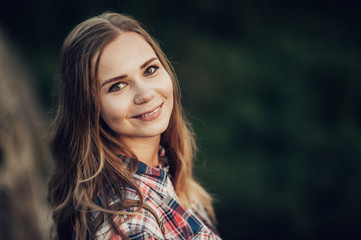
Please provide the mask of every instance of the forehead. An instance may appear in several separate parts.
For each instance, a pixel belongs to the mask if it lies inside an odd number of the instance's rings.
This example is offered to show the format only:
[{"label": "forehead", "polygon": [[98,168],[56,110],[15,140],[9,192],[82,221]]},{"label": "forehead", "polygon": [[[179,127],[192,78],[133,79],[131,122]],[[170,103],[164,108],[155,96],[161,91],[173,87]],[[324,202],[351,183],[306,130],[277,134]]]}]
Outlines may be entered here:
[{"label": "forehead", "polygon": [[146,61],[153,57],[157,57],[152,47],[147,43],[143,37],[136,33],[132,32],[124,32],[120,34],[119,33],[118,37],[107,45],[105,47],[100,57],[99,61],[98,72],[100,81],[110,77],[114,77],[114,74],[128,74],[128,72],[133,70],[141,65]]}]

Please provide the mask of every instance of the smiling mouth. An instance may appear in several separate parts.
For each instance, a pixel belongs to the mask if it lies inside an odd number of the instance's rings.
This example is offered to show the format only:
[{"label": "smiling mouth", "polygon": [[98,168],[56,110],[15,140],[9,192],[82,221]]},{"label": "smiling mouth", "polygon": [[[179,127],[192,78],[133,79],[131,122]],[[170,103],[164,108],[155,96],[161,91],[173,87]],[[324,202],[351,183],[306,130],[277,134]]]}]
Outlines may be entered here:
[{"label": "smiling mouth", "polygon": [[157,113],[158,113],[161,108],[163,104],[162,102],[162,104],[158,106],[158,107],[151,111],[140,115],[135,116],[134,118],[145,118],[153,115]]}]

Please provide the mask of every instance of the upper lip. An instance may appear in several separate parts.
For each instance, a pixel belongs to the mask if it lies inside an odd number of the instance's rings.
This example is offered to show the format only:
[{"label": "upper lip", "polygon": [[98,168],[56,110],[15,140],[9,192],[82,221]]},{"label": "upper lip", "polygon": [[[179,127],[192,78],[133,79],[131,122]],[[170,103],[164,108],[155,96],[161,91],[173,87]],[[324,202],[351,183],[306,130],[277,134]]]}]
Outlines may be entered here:
[{"label": "upper lip", "polygon": [[137,117],[142,115],[147,114],[152,112],[163,105],[163,101],[161,104],[149,111],[134,115],[132,118]]}]

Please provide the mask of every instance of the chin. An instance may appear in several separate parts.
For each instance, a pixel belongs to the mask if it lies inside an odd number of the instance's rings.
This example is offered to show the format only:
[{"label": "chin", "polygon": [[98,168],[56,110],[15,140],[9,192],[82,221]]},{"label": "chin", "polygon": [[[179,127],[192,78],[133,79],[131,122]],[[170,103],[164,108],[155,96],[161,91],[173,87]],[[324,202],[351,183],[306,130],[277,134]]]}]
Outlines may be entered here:
[{"label": "chin", "polygon": [[160,135],[165,132],[168,126],[165,127],[154,129],[148,132],[144,133],[144,135],[148,135],[150,137],[156,136]]}]

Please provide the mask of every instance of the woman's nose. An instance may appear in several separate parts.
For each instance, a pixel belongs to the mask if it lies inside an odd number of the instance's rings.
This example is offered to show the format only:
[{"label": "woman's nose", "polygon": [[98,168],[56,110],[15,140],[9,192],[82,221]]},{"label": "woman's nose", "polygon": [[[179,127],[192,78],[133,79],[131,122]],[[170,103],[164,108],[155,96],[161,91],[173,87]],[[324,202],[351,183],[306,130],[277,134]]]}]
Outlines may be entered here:
[{"label": "woman's nose", "polygon": [[144,83],[138,83],[136,87],[136,91],[134,99],[134,103],[138,105],[149,102],[149,101],[153,99],[154,96],[154,92],[150,86]]}]

